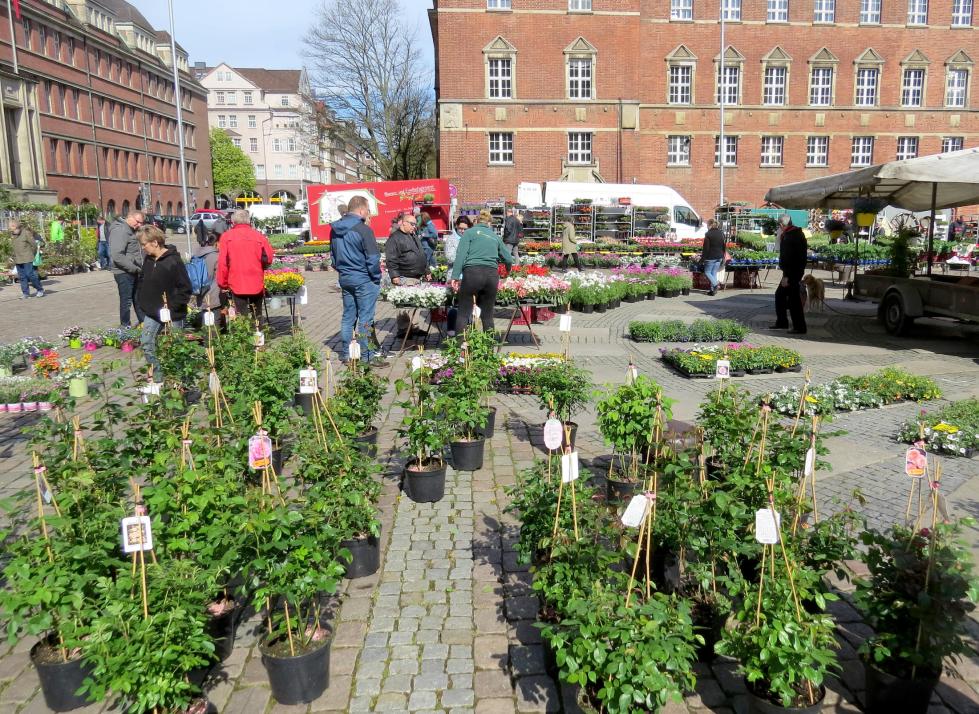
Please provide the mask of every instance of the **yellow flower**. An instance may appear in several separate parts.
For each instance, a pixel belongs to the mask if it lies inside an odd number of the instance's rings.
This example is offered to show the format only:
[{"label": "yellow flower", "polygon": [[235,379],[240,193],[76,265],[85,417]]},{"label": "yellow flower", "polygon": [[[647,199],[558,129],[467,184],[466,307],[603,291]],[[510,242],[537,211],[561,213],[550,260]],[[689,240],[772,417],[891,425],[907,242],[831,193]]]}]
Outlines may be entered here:
[{"label": "yellow flower", "polygon": [[818,400],[812,396],[810,395],[805,396],[805,401],[812,404],[818,404]]},{"label": "yellow flower", "polygon": [[958,427],[942,422],[941,422],[933,427],[934,432],[935,431],[951,434],[957,433],[959,431]]}]

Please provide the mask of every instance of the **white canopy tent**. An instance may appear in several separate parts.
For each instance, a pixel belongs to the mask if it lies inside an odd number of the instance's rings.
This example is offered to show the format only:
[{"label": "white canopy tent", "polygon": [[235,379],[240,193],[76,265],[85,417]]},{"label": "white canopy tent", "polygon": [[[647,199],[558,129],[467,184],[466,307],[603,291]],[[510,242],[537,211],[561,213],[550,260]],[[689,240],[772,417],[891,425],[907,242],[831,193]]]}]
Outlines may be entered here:
[{"label": "white canopy tent", "polygon": [[879,199],[890,205],[911,211],[932,211],[928,240],[929,254],[929,275],[934,232],[934,212],[939,209],[979,204],[979,149],[971,148],[958,151],[886,163],[773,188],[766,193],[766,201],[788,208],[806,209],[810,208],[833,209],[852,208],[855,200],[859,198]]}]

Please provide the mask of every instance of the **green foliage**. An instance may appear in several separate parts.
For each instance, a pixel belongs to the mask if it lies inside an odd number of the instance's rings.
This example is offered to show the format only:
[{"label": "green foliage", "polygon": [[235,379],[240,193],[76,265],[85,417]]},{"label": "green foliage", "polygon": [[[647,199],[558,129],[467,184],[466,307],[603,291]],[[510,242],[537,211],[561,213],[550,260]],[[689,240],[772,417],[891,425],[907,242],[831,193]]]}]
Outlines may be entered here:
[{"label": "green foliage", "polygon": [[663,425],[672,418],[672,407],[674,400],[664,397],[660,385],[641,374],[632,384],[625,384],[609,392],[597,405],[599,429],[606,440],[621,454],[644,454],[652,446],[658,405],[662,407],[661,416]]},{"label": "green foliage", "polygon": [[238,196],[244,191],[250,191],[255,189],[255,176],[253,164],[241,148],[235,147],[228,134],[224,131],[216,128],[211,128],[210,136],[211,159],[215,194],[223,194],[231,196]]},{"label": "green foliage", "polygon": [[914,443],[923,431],[926,442],[931,449],[955,455],[965,455],[971,450],[979,448],[979,399],[972,398],[955,402],[934,412],[922,411],[916,419],[909,420],[901,426],[898,439],[907,443]]},{"label": "green foliage", "polygon": [[207,363],[203,345],[198,339],[189,339],[189,335],[180,329],[171,328],[160,333],[157,338],[157,354],[163,374],[154,376],[155,379],[183,388],[191,388],[199,384],[206,374],[204,367]]},{"label": "green foliage", "polygon": [[441,463],[443,459],[443,452],[453,432],[453,427],[444,416],[438,403],[438,388],[430,383],[431,370],[425,367],[414,371],[407,377],[396,382],[397,394],[407,393],[406,398],[397,404],[406,412],[398,433],[405,440],[407,451],[413,458],[415,464],[420,466],[432,461]]},{"label": "green foliage", "polygon": [[641,342],[699,342],[728,341],[741,342],[747,335],[750,328],[735,320],[712,319],[699,319],[690,324],[677,320],[645,322],[637,321],[629,323],[629,335],[633,340]]},{"label": "green foliage", "polygon": [[592,398],[593,385],[590,372],[579,367],[569,360],[555,363],[541,370],[538,376],[536,393],[539,399],[541,409],[547,412],[554,411],[558,418],[564,422],[571,421],[578,412],[589,404]]},{"label": "green foliage", "polygon": [[381,401],[386,390],[386,386],[379,376],[366,364],[359,362],[348,368],[338,380],[335,395],[329,400],[329,408],[340,431],[349,438],[363,435],[371,429],[380,412]]}]

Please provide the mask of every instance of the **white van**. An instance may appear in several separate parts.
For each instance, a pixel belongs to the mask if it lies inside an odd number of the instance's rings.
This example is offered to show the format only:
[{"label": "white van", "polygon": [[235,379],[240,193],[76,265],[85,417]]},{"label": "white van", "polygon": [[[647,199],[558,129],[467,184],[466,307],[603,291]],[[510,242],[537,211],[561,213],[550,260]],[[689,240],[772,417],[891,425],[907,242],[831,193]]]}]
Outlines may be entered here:
[{"label": "white van", "polygon": [[706,232],[706,226],[704,222],[685,199],[675,189],[662,185],[595,183],[583,183],[550,181],[545,184],[544,205],[550,207],[571,205],[575,199],[591,199],[596,206],[619,206],[619,199],[628,198],[632,206],[647,207],[665,207],[670,210],[671,228],[677,239],[703,238]]}]

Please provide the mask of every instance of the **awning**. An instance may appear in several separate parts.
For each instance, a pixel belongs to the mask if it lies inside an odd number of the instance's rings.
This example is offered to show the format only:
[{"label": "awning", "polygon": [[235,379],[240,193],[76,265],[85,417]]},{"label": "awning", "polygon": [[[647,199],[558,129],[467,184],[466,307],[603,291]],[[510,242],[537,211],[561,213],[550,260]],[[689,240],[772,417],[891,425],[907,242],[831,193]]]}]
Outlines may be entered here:
[{"label": "awning", "polygon": [[852,208],[854,200],[859,197],[878,198],[893,206],[911,211],[923,211],[979,204],[979,149],[971,148],[958,151],[890,162],[848,172],[772,188],[765,195],[766,201],[788,208],[800,208],[843,209]]}]

